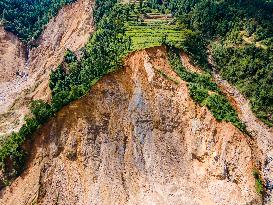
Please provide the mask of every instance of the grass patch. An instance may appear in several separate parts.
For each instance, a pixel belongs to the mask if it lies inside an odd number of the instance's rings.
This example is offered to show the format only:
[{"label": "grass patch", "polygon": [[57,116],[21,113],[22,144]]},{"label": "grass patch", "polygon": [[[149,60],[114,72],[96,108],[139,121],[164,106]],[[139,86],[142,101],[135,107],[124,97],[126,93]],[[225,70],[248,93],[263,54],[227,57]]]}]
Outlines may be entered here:
[{"label": "grass patch", "polygon": [[255,185],[256,191],[259,195],[263,195],[264,191],[264,188],[261,176],[259,170],[255,168],[253,171],[253,175],[255,179]]}]

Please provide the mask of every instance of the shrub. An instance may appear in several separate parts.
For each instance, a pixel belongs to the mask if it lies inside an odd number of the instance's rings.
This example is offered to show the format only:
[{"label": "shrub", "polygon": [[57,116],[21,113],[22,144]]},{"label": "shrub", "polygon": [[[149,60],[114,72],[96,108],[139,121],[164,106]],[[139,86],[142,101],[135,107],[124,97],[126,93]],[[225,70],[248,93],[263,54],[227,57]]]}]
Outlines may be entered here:
[{"label": "shrub", "polygon": [[64,55],[64,61],[67,63],[69,63],[77,61],[77,57],[76,56],[71,50],[67,49]]},{"label": "shrub", "polygon": [[35,118],[39,124],[42,124],[46,122],[53,114],[51,107],[49,104],[41,100],[34,100],[36,101],[32,101],[30,106],[31,112],[35,117]]},{"label": "shrub", "polygon": [[57,93],[65,88],[65,82],[66,74],[64,69],[61,65],[55,70],[51,71],[49,83],[49,86],[51,90],[53,95],[56,93]]},{"label": "shrub", "polygon": [[[179,50],[175,48],[168,48],[168,56],[170,63],[172,67],[175,71],[184,81],[188,82],[188,85],[191,97],[200,104],[208,107],[208,108],[212,113],[216,119],[220,121],[224,120],[232,123],[242,131],[245,131],[245,125],[240,121],[236,112],[231,105],[227,99],[222,94],[216,83],[212,82],[211,76],[208,74],[200,74],[191,72],[186,70],[183,66],[181,60],[179,56]],[[210,90],[213,94],[208,95]]]},{"label": "shrub", "polygon": [[253,175],[255,179],[255,182],[256,192],[261,195],[264,193],[264,188],[260,173],[258,173],[260,172],[256,169],[253,170]]},{"label": "shrub", "polygon": [[25,123],[20,129],[18,133],[22,138],[25,138],[31,135],[39,126],[39,125],[38,121],[34,118],[26,117],[25,119]]},{"label": "shrub", "polygon": [[207,97],[209,96],[208,94],[208,90],[203,87],[198,85],[199,84],[191,83],[189,85],[190,94],[193,99],[199,103],[202,104]]}]

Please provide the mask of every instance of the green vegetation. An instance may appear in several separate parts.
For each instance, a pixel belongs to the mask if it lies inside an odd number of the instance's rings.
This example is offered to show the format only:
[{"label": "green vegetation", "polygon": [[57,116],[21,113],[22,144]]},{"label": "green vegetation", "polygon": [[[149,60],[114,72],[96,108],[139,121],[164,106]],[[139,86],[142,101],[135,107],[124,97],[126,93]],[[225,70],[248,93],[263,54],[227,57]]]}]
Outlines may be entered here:
[{"label": "green vegetation", "polygon": [[151,47],[158,46],[162,45],[162,43],[172,42],[174,44],[178,47],[184,43],[191,31],[184,28],[180,25],[176,24],[173,20],[170,15],[162,14],[158,10],[149,8],[145,1],[145,3],[142,6],[138,4],[132,4],[130,7],[130,12],[128,15],[128,20],[126,24],[126,35],[129,39],[131,43],[131,50],[138,50]]},{"label": "green vegetation", "polygon": [[213,49],[213,56],[216,64],[219,69],[222,76],[227,79],[243,92],[248,99],[250,99],[253,111],[257,114],[257,118],[258,117],[266,123],[271,126],[273,125],[273,56],[273,50],[271,51],[266,49],[258,48],[254,45],[244,45],[240,47],[235,46],[229,47],[224,43],[214,43],[212,47]]},{"label": "green vegetation", "polygon": [[60,8],[67,4],[74,2],[74,0],[0,0],[0,23],[4,24],[5,30],[12,32],[18,36],[23,42],[28,42],[37,38],[41,33],[45,26],[53,16],[55,16]]},{"label": "green vegetation", "polygon": [[[65,54],[63,63],[54,71],[51,72],[49,86],[52,91],[52,96],[51,105],[40,100],[32,102],[30,106],[31,111],[31,115],[25,118],[25,123],[21,128],[18,133],[13,133],[2,144],[0,151],[0,168],[4,171],[7,181],[17,176],[23,170],[27,153],[22,147],[26,140],[31,140],[31,136],[38,128],[52,117],[64,106],[68,104],[72,101],[81,97],[86,94],[95,83],[104,75],[122,66],[122,59],[129,51],[129,40],[124,36],[125,30],[124,26],[129,7],[117,4],[113,4],[111,8],[111,12],[104,14],[101,20],[96,22],[97,26],[97,30],[92,36],[83,50],[82,57],[79,61],[74,53],[68,50]],[[112,1],[104,1],[105,5]],[[99,15],[95,11],[94,16]]]},{"label": "green vegetation", "polygon": [[187,38],[191,31],[189,30],[183,30],[177,26],[175,25],[168,25],[160,24],[160,22],[158,24],[154,23],[151,23],[147,25],[129,25],[126,29],[126,34],[132,42],[132,46],[131,49],[134,50],[139,50],[145,48],[153,47],[162,45],[162,43],[172,42],[172,43],[178,47],[182,45]]},{"label": "green vegetation", "polygon": [[[194,1],[182,0],[170,0],[166,6],[171,10],[179,22],[188,28],[194,31],[199,32],[205,46],[202,53],[206,53],[206,45],[210,48],[214,61],[216,67],[220,72],[223,77],[233,84],[250,100],[253,110],[259,118],[270,126],[273,126],[273,45],[273,18],[272,14],[273,8],[273,2],[264,0],[254,0],[250,1],[244,0],[239,1],[231,0],[226,1],[210,0],[198,0]],[[199,62],[203,62],[203,68],[206,63],[207,56],[198,54]]]},{"label": "green vegetation", "polygon": [[[145,1],[141,4],[134,3],[130,5],[130,9],[128,14],[127,21],[125,26],[126,30],[126,35],[130,42],[130,50],[133,51],[156,46],[159,46],[163,44],[167,44],[184,50],[193,56],[195,61],[201,64],[204,58],[205,53],[203,53],[205,47],[204,46],[198,32],[194,32],[190,29],[186,29],[184,25],[172,17],[170,11],[167,7],[168,3],[160,3],[160,1],[151,0],[149,1]],[[207,65],[203,63],[204,67]]]},{"label": "green vegetation", "polygon": [[4,144],[1,146],[0,153],[0,166],[4,171],[7,175],[7,178],[12,178],[16,176],[21,172],[24,167],[26,156],[27,153],[22,148],[22,146],[28,138],[30,140],[30,136],[38,129],[40,125],[46,122],[49,118],[53,116],[53,113],[49,104],[39,100],[32,102],[30,107],[32,115],[25,118],[25,123],[20,129],[18,133],[12,133],[12,135],[8,137]]},{"label": "green vegetation", "polygon": [[173,82],[177,85],[179,85],[179,81],[172,77],[167,75],[164,71],[161,70],[157,70],[158,73],[163,77],[168,80]]},{"label": "green vegetation", "polygon": [[264,193],[264,188],[260,173],[259,174],[259,170],[255,168],[253,172],[253,175],[255,179],[256,192],[261,195]]},{"label": "green vegetation", "polygon": [[96,0],[96,3],[94,12],[93,16],[95,20],[95,22],[99,22],[103,17],[106,14],[110,13],[112,8],[118,3],[118,0]]},{"label": "green vegetation", "polygon": [[60,64],[56,70],[51,72],[49,86],[52,91],[52,96],[51,105],[42,101],[34,101],[30,106],[32,114],[25,119],[25,123],[18,133],[14,133],[8,137],[1,147],[0,152],[0,165],[2,169],[7,174],[7,178],[11,179],[19,174],[24,167],[24,161],[27,153],[22,147],[26,140],[31,140],[31,135],[44,123],[52,117],[64,106],[68,104],[72,101],[85,95],[96,82],[104,75],[122,66],[122,58],[132,50],[132,43],[129,38],[125,35],[129,17],[130,9],[129,5],[122,5],[115,3],[116,1],[107,0],[109,1],[98,1],[94,15],[97,27],[96,31],[92,36],[87,44],[82,50],[82,58],[78,60],[73,52],[68,50],[65,54],[63,63]]},{"label": "green vegetation", "polygon": [[[192,56],[195,63],[202,66],[205,71],[209,69],[206,52],[207,47],[210,43],[215,62],[223,76],[234,84],[250,98],[254,110],[260,118],[269,124],[272,122],[272,49],[271,28],[267,27],[271,24],[269,15],[261,16],[253,12],[253,8],[266,9],[265,4],[269,9],[271,4],[261,1],[252,1],[257,3],[256,8],[254,3],[247,4],[243,1],[218,1],[200,0],[194,1],[180,0],[160,1],[154,0],[142,1],[138,4],[125,5],[117,3],[117,0],[96,0],[96,7],[94,13],[94,17],[96,24],[96,32],[91,36],[89,41],[82,51],[80,60],[70,49],[65,54],[63,62],[51,73],[49,85],[52,92],[52,99],[50,104],[40,101],[35,101],[30,105],[31,115],[25,118],[25,123],[18,133],[13,133],[2,145],[0,149],[0,166],[9,180],[16,176],[23,170],[27,153],[22,147],[27,140],[31,140],[31,136],[38,128],[52,117],[64,106],[88,93],[91,87],[104,75],[121,67],[123,57],[132,51],[164,44],[170,46],[168,53],[170,63],[175,71],[188,85],[192,98],[200,104],[208,107],[217,120],[231,122],[241,130],[245,132],[245,126],[239,120],[236,112],[214,82],[209,73],[199,74],[187,71],[183,66],[179,57],[178,49],[182,49]],[[23,1],[13,0],[20,3],[11,5],[10,1],[0,2],[0,7],[6,29],[15,33],[26,42],[38,36],[46,22],[62,5],[73,1],[39,1],[29,0]],[[251,45],[244,42],[241,30],[246,31],[247,35],[254,35],[259,44]],[[177,83],[163,72],[159,71],[162,76]],[[18,14],[16,7],[24,8]],[[47,2],[41,12],[40,6]],[[175,14],[175,20],[169,13]],[[250,18],[256,20],[248,22]],[[214,42],[217,37],[218,41]]]},{"label": "green vegetation", "polygon": [[190,93],[193,99],[203,106],[207,106],[217,120],[222,121],[222,120],[233,123],[237,127],[242,131],[245,131],[245,125],[240,121],[236,112],[233,108],[229,102],[221,92],[217,86],[212,80],[210,74],[199,74],[188,71],[183,67],[181,60],[179,56],[179,50],[174,48],[169,48],[168,55],[170,63],[172,67],[175,71],[184,81],[188,82]]},{"label": "green vegetation", "polygon": [[94,83],[104,75],[122,66],[122,59],[128,52],[129,42],[125,35],[124,23],[126,19],[127,10],[125,6],[121,6],[118,4],[111,8],[111,12],[104,16],[101,21],[97,22],[97,30],[92,37],[84,49],[83,57],[79,62],[71,52],[67,51],[64,62],[51,74],[49,84],[52,91],[52,108],[55,112],[72,101],[86,94]]}]

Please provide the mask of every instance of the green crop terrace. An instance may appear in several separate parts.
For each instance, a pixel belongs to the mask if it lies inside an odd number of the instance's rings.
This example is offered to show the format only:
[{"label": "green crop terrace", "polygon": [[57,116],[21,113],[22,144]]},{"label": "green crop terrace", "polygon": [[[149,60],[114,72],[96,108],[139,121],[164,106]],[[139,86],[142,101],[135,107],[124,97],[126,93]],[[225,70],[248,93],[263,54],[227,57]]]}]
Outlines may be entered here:
[{"label": "green crop terrace", "polygon": [[134,9],[131,12],[128,20],[125,27],[126,29],[126,36],[130,38],[131,44],[130,50],[138,50],[151,47],[158,46],[162,45],[162,43],[167,43],[174,46],[178,48],[182,46],[184,42],[191,33],[191,31],[184,28],[180,25],[172,18],[171,14],[165,13],[166,14],[161,13],[157,10],[151,9],[149,13],[144,12],[140,12],[140,8],[138,2],[133,4]]}]

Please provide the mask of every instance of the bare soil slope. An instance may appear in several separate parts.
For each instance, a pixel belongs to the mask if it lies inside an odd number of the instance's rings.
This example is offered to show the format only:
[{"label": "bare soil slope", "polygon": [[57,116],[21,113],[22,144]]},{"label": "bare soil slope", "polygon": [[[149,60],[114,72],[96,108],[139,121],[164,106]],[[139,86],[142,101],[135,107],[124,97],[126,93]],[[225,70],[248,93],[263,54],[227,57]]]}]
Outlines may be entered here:
[{"label": "bare soil slope", "polygon": [[[0,27],[0,57],[1,55],[0,62],[0,84],[10,81],[14,79],[24,67],[26,62],[25,59],[25,55],[26,53],[24,52],[25,48],[24,46],[16,36],[11,33],[5,31],[3,27]],[[2,96],[1,94],[0,99],[1,100],[2,100]]]},{"label": "bare soil slope", "polygon": [[[255,161],[255,151],[251,144],[250,139],[229,123],[217,122],[207,109],[198,105],[190,98],[186,83],[180,80],[171,69],[168,63],[165,49],[161,47],[137,52],[132,54],[126,59],[125,68],[106,76],[95,85],[88,95],[64,108],[59,112],[57,116],[39,130],[32,145],[31,156],[26,171],[9,187],[2,191],[1,195],[0,204],[11,205],[24,205],[33,203],[49,205],[53,204],[78,205],[102,204],[107,205],[139,204],[178,205],[211,205],[218,204],[239,205],[262,204],[260,197],[255,190],[255,180],[252,173]],[[178,85],[159,74],[157,70],[161,70],[168,75],[180,81]]]},{"label": "bare soil slope", "polygon": [[[1,71],[8,71],[11,75],[3,75],[0,79],[0,91],[1,95],[0,104],[0,134],[6,134],[19,128],[22,124],[24,115],[29,112],[27,108],[29,103],[33,99],[39,99],[50,100],[50,91],[48,87],[48,82],[50,71],[58,66],[62,60],[66,49],[77,51],[84,46],[93,30],[93,23],[92,14],[94,2],[93,0],[78,0],[76,3],[69,5],[60,10],[57,16],[50,21],[37,43],[37,48],[34,48],[29,51],[20,47],[21,43],[16,40],[10,41],[9,45],[6,46],[5,38],[9,38],[14,39],[15,37],[1,29],[0,32],[0,48],[5,46],[5,50],[10,52],[3,55],[0,51],[1,56],[0,67]],[[22,75],[15,75],[17,64],[19,65]],[[26,56],[22,55],[22,51],[26,53]]]}]

